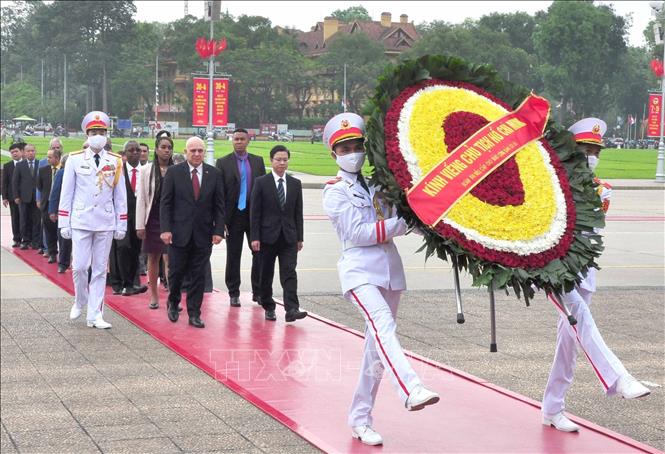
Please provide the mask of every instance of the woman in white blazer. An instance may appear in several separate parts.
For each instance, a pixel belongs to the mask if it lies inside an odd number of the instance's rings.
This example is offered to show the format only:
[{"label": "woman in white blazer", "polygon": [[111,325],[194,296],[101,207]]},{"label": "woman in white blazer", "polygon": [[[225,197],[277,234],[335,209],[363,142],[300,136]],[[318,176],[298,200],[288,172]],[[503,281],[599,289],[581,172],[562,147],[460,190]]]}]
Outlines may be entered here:
[{"label": "woman in white blazer", "polygon": [[152,162],[142,167],[140,171],[140,183],[137,197],[136,216],[136,225],[137,235],[142,241],[142,251],[148,256],[147,270],[151,297],[150,308],[155,309],[159,308],[158,281],[160,256],[164,260],[165,270],[165,275],[168,275],[168,259],[166,246],[160,238],[159,210],[160,204],[161,184],[168,169],[173,163],[173,141],[169,136],[158,133]]}]

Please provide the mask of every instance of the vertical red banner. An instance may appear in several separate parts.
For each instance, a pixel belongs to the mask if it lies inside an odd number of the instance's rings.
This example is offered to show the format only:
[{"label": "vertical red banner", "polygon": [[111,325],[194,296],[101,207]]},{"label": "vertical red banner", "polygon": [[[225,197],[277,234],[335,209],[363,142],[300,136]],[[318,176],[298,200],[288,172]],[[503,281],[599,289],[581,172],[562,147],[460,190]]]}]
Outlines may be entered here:
[{"label": "vertical red banner", "polygon": [[226,126],[228,122],[228,96],[229,80],[227,79],[215,78],[213,84],[213,126]]},{"label": "vertical red banner", "polygon": [[208,92],[209,82],[208,78],[194,77],[193,79],[193,95],[192,118],[192,126],[208,126],[208,99],[209,97]]},{"label": "vertical red banner", "polygon": [[649,96],[649,105],[647,123],[647,137],[660,137],[660,126],[662,103],[661,94],[650,93]]}]

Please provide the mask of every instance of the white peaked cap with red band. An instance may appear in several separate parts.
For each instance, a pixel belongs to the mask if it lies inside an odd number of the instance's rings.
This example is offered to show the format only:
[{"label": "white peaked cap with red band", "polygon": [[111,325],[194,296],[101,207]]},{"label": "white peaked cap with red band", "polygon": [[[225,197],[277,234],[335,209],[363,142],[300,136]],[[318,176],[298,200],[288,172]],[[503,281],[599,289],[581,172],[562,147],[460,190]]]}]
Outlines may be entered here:
[{"label": "white peaked cap with red band", "polygon": [[344,141],[363,138],[365,131],[365,126],[363,118],[354,113],[346,112],[335,116],[328,121],[324,129],[323,136],[323,142],[332,150],[335,145]]},{"label": "white peaked cap with red band", "polygon": [[607,130],[607,125],[603,120],[592,117],[591,117],[580,120],[575,123],[568,129],[574,136],[574,140],[579,143],[588,143],[603,146],[603,137]]},{"label": "white peaked cap with red band", "polygon": [[99,111],[92,111],[85,115],[82,122],[81,127],[82,131],[86,132],[91,129],[109,129],[110,123],[110,119],[106,113]]}]

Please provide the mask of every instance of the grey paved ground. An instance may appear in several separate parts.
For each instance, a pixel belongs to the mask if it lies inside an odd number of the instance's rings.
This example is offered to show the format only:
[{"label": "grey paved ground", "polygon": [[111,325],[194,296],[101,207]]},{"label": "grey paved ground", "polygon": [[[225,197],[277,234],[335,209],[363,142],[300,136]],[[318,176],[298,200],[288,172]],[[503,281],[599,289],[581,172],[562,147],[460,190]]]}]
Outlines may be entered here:
[{"label": "grey paved ground", "polygon": [[[463,299],[466,324],[457,325],[455,300],[452,292],[413,291],[405,293],[398,317],[398,329],[402,347],[541,402],[553,356],[556,334],[556,314],[553,306],[542,297],[536,298],[528,308],[515,297],[496,292],[498,353],[489,353],[490,326],[487,293],[479,290],[464,291]],[[649,397],[633,401],[605,397],[601,386],[585,358],[578,358],[575,380],[567,397],[567,408],[571,413],[660,449],[665,450],[665,350],[664,297],[662,289],[645,288],[601,288],[594,298],[592,308],[595,320],[606,342],[634,376],[642,381],[655,384]],[[350,303],[331,295],[312,295],[301,298],[301,304],[318,314],[362,331],[362,320]],[[446,405],[445,390],[439,390],[442,394],[441,405]]]},{"label": "grey paved ground", "polygon": [[[313,452],[315,448],[111,311],[107,317],[115,327],[103,333],[66,321],[72,298],[4,250],[1,254],[0,354],[0,450],[4,452],[119,452],[142,453],[185,452]],[[636,378],[656,385],[651,396],[636,402],[604,397],[599,384],[587,362],[580,358],[575,381],[568,397],[568,409],[574,414],[663,450],[665,446],[665,322],[663,222],[611,222],[606,231],[606,251],[601,259],[600,290],[594,299],[593,314],[607,342]],[[411,289],[400,308],[399,332],[403,347],[540,401],[554,350],[556,313],[542,297],[526,308],[515,298],[497,294],[499,353],[489,353],[489,322],[486,293],[470,288],[468,277],[462,276],[467,324],[456,325],[451,271],[445,262],[430,261],[424,268],[422,255],[413,253],[419,244],[418,238],[406,237],[399,241]],[[305,249],[298,261],[302,307],[353,328],[361,329],[361,317],[340,297],[335,264],[339,256],[339,245],[328,221],[307,220]],[[620,216],[662,216],[664,191],[615,190],[611,215]],[[225,246],[217,246],[212,256],[214,285],[222,289]],[[305,190],[305,214],[316,217],[322,215],[320,190]],[[243,255],[243,291],[248,290],[248,254]],[[388,397],[393,392],[387,384],[382,392]],[[440,406],[446,404],[444,389]]]},{"label": "grey paved ground", "polygon": [[[23,286],[26,298],[2,298],[0,305],[1,446],[2,452],[147,452],[315,452],[315,448],[110,310],[107,316],[114,329],[102,332],[67,322],[66,316],[72,297],[58,297],[59,291],[3,250],[3,289],[27,278],[42,285],[43,298],[32,297],[29,286]],[[452,292],[412,291],[405,296],[399,315],[399,334],[405,348],[483,378],[540,401],[553,353],[556,313],[542,297],[527,308],[514,298],[497,293],[498,353],[488,353],[489,325],[486,293],[472,290],[463,293],[467,323],[457,326]],[[604,398],[598,382],[585,360],[579,359],[575,382],[569,395],[568,406],[572,413],[658,448],[665,449],[664,408],[664,336],[662,288],[612,288],[599,291],[592,310],[606,340],[627,367],[637,378],[656,385],[651,396],[638,401]],[[361,330],[361,318],[339,295],[311,294],[301,296],[301,304],[312,312]],[[382,392],[389,397],[392,392],[388,384]],[[447,404],[443,389],[441,406]]]}]

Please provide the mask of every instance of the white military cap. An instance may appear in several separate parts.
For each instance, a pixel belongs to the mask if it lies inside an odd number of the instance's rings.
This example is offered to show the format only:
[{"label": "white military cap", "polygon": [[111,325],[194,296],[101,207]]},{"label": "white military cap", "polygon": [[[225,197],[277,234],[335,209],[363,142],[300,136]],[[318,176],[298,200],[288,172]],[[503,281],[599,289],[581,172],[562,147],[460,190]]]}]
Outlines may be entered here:
[{"label": "white military cap", "polygon": [[568,129],[574,136],[574,140],[579,143],[588,143],[603,146],[603,137],[607,130],[607,125],[603,120],[593,117],[589,117],[578,121]]},{"label": "white military cap", "polygon": [[354,113],[346,112],[335,116],[328,121],[324,129],[323,136],[323,141],[331,149],[337,144],[344,141],[356,139],[364,137],[364,120],[358,115]]},{"label": "white military cap", "polygon": [[110,120],[107,114],[103,112],[99,111],[91,111],[84,117],[81,126],[83,132],[86,132],[91,129],[108,129],[110,125]]}]

